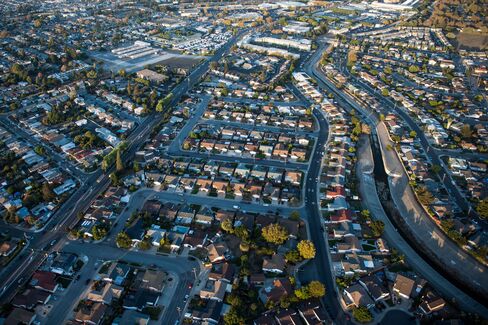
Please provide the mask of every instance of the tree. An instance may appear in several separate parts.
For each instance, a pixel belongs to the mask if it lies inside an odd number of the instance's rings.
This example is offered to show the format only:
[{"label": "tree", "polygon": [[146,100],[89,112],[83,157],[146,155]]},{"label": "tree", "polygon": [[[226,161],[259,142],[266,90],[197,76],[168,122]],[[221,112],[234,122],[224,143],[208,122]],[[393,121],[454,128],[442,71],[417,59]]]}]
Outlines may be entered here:
[{"label": "tree", "polygon": [[302,259],[298,250],[291,250],[285,253],[285,260],[289,263],[295,264],[301,261]]},{"label": "tree", "polygon": [[472,134],[471,128],[469,124],[464,124],[462,128],[461,129],[461,135],[464,139],[468,139],[471,138]]},{"label": "tree", "polygon": [[224,315],[224,324],[227,325],[243,325],[246,323],[244,317],[240,315],[235,307],[232,307],[229,311],[229,312]]},{"label": "tree", "polygon": [[119,248],[123,248],[126,249],[130,248],[132,245],[132,241],[130,237],[125,232],[121,232],[117,235],[116,239],[116,243]]},{"label": "tree", "polygon": [[410,138],[416,138],[417,134],[416,131],[412,130],[409,134]]},{"label": "tree", "polygon": [[300,219],[300,215],[299,211],[295,211],[297,210],[293,211],[292,211],[290,215],[290,219],[295,221],[299,221]]},{"label": "tree", "polygon": [[307,240],[302,240],[298,243],[297,248],[299,253],[302,258],[307,259],[311,259],[315,257],[316,251],[314,244],[311,241]]},{"label": "tree", "polygon": [[442,167],[440,165],[434,164],[433,166],[432,164],[431,171],[437,174],[442,170]]},{"label": "tree", "polygon": [[47,182],[43,184],[42,189],[42,196],[44,201],[47,202],[51,201],[55,196],[50,187],[49,188],[49,184]]},{"label": "tree", "polygon": [[262,229],[262,234],[264,238],[267,242],[280,245],[281,244],[285,242],[288,238],[288,234],[285,228],[280,225],[276,223],[267,226]]},{"label": "tree", "polygon": [[247,228],[245,226],[241,225],[235,228],[234,229],[234,234],[239,238],[244,241],[248,239],[249,237],[249,232]]},{"label": "tree", "polygon": [[106,226],[102,225],[95,225],[92,229],[92,231],[93,239],[97,241],[102,239],[106,236],[107,232],[107,230]]},{"label": "tree", "polygon": [[320,281],[311,281],[307,286],[308,294],[309,292],[310,297],[316,298],[320,298],[324,296],[326,292],[325,287]]},{"label": "tree", "polygon": [[320,281],[311,281],[309,284],[300,288],[295,290],[295,295],[298,299],[303,300],[309,299],[312,298],[320,298],[324,296],[326,292],[325,287]]},{"label": "tree", "polygon": [[389,92],[387,88],[383,88],[381,92],[382,96],[386,97],[389,96]]},{"label": "tree", "polygon": [[357,54],[355,50],[349,50],[347,58],[347,65],[349,68],[353,66],[356,63],[357,59]]},{"label": "tree", "polygon": [[163,112],[164,110],[163,100],[159,100],[156,106],[156,111],[159,112]]},{"label": "tree", "polygon": [[488,200],[484,199],[486,200],[482,200],[477,204],[476,209],[476,210],[480,217],[484,219],[488,219]]},{"label": "tree", "polygon": [[418,198],[421,204],[427,206],[433,203],[434,202],[434,198],[433,196],[427,188],[423,186],[422,186],[418,188],[417,193]]},{"label": "tree", "polygon": [[368,323],[372,321],[373,319],[372,315],[369,310],[365,307],[364,306],[360,306],[360,307],[354,309],[352,314],[353,314],[354,319],[360,323]]},{"label": "tree", "polygon": [[147,250],[151,248],[151,244],[149,239],[145,239],[143,240],[139,243],[138,248],[142,250]]},{"label": "tree", "polygon": [[384,228],[384,223],[380,220],[375,220],[371,222],[370,227],[375,237],[379,237],[383,234]]},{"label": "tree", "polygon": [[231,220],[229,219],[225,219],[221,224],[221,229],[228,233],[233,233],[234,231],[233,225]]},{"label": "tree", "polygon": [[294,293],[297,298],[301,300],[306,300],[310,298],[310,296],[306,287],[304,286],[300,288],[295,290]]},{"label": "tree", "polygon": [[122,172],[124,169],[124,165],[121,156],[120,150],[119,148],[116,152],[116,171],[118,172]]}]

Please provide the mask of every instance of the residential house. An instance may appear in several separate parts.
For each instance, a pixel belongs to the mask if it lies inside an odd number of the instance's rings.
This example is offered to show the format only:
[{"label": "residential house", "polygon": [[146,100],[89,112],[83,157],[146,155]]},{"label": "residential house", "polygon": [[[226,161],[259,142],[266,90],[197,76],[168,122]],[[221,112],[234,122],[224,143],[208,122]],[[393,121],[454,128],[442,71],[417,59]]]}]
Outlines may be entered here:
[{"label": "residential house", "polygon": [[393,291],[396,293],[401,297],[405,299],[409,299],[415,286],[415,280],[409,278],[400,274],[397,274],[396,277],[393,287]]},{"label": "residential house", "polygon": [[266,257],[263,258],[263,263],[262,268],[263,272],[276,273],[280,274],[284,273],[286,264],[284,256],[280,254],[279,254],[274,253],[271,257],[272,258]]}]

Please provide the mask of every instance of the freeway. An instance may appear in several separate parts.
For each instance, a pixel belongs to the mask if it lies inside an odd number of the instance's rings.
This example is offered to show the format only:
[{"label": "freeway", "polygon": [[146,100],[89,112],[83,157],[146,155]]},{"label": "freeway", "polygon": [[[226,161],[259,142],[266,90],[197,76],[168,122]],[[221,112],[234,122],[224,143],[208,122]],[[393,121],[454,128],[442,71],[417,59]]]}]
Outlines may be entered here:
[{"label": "freeway", "polygon": [[[407,189],[404,181],[400,182],[396,181],[390,181],[390,185],[394,184],[391,194],[398,197],[395,203],[399,204],[403,212],[408,211],[407,217],[414,219],[408,225],[415,226],[411,232],[414,235],[421,234],[422,241],[416,237],[424,247],[430,247],[427,245],[432,245],[429,249],[436,257],[441,259],[443,262],[437,261],[445,272],[457,274],[456,279],[477,291],[486,291],[486,287],[477,283],[471,282],[477,279],[484,284],[487,280],[485,273],[485,268],[472,257],[460,248],[452,245],[454,244],[446,235],[442,233],[429,217],[421,218],[415,215],[414,209],[419,204],[413,195],[409,185]],[[353,99],[335,87],[317,67],[318,57],[316,57],[315,63],[310,66],[307,72],[314,76],[321,87],[335,93],[335,100],[345,108],[356,110],[371,127],[372,130],[376,130],[377,135],[382,148],[382,154],[387,153],[386,146],[389,142],[389,137],[383,123],[378,123],[377,117],[372,113],[367,111]],[[404,178],[405,172],[397,155],[391,157],[387,162],[383,156],[383,160],[387,165],[384,169],[390,169],[391,175],[395,178],[399,179],[396,174],[401,172],[400,178]],[[423,243],[424,240],[428,240],[428,243]],[[435,238],[431,235],[435,233]],[[464,296],[459,297],[461,300]],[[433,286],[437,283],[433,282]],[[442,292],[441,288],[437,288]]]},{"label": "freeway", "polygon": [[[30,276],[39,266],[47,254],[62,246],[62,242],[66,241],[65,230],[74,226],[78,221],[78,213],[86,210],[97,196],[103,192],[110,184],[109,174],[115,170],[115,166],[111,166],[104,174],[100,169],[88,176],[86,180],[54,214],[43,232],[33,235],[29,246],[33,251],[33,257],[26,262],[18,258],[14,259],[8,266],[9,277],[1,279],[0,302],[8,302],[14,295],[18,287],[26,283]],[[208,71],[210,62],[217,61],[236,43],[238,39],[246,30],[244,30],[234,36],[209,59],[205,61],[189,74],[187,78],[173,89],[170,107],[176,105],[185,93],[191,89],[204,75]],[[129,145],[122,155],[122,160],[127,163],[150,135],[153,128],[160,120],[158,113],[152,113],[147,119],[132,132],[126,141]],[[54,242],[58,243],[52,247],[47,245]]]}]

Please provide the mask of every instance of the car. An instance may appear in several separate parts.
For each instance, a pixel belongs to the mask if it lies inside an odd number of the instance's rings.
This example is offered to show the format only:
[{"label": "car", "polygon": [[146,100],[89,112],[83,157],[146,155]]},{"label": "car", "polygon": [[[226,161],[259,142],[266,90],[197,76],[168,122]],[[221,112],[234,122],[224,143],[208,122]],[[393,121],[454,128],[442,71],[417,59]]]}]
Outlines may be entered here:
[{"label": "car", "polygon": [[190,284],[189,282],[188,287],[190,290],[193,286],[193,284],[191,283]]},{"label": "car", "polygon": [[56,244],[57,240],[55,238],[54,240],[50,242],[50,246],[54,246]]}]

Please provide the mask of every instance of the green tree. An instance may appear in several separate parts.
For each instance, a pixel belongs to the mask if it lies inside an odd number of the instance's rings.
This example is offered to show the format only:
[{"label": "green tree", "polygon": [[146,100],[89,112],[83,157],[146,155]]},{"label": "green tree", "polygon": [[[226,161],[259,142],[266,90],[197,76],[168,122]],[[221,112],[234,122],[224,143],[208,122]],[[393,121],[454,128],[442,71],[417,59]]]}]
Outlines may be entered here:
[{"label": "green tree", "polygon": [[290,215],[290,219],[295,221],[299,221],[300,219],[300,212],[295,210],[296,211],[292,211]]},{"label": "green tree", "polygon": [[288,238],[288,234],[285,228],[276,223],[268,225],[263,228],[262,229],[262,234],[264,238],[267,242],[280,245],[281,244],[285,242]]},{"label": "green tree", "polygon": [[132,246],[132,241],[130,237],[125,232],[121,232],[117,235],[116,239],[116,243],[119,248],[128,249]]},{"label": "green tree", "polygon": [[116,152],[116,171],[118,172],[122,172],[124,169],[124,165],[121,156],[120,150],[119,148]]},{"label": "green tree", "polygon": [[380,237],[383,233],[384,229],[384,225],[383,221],[379,220],[374,220],[369,225],[375,237]]},{"label": "green tree", "polygon": [[143,250],[147,250],[151,248],[151,245],[150,240],[145,238],[145,239],[140,242],[138,246],[139,249]]},{"label": "green tree", "polygon": [[47,202],[48,202],[54,199],[55,198],[55,194],[52,191],[48,183],[46,182],[44,182],[42,188],[42,196],[44,201]]},{"label": "green tree", "polygon": [[319,281],[311,281],[307,286],[308,294],[309,292],[310,297],[316,298],[320,298],[324,296],[326,293],[325,286]]},{"label": "green tree", "polygon": [[442,169],[443,168],[439,165],[436,164],[432,165],[431,170],[434,173],[438,174]]},{"label": "green tree", "polygon": [[291,250],[285,253],[285,260],[289,263],[295,264],[301,261],[302,259],[298,250],[293,249],[295,250]]},{"label": "green tree", "polygon": [[476,209],[476,210],[480,217],[484,219],[488,219],[488,200],[484,199],[486,200],[482,200],[477,204]]},{"label": "green tree", "polygon": [[221,229],[228,233],[232,233],[234,232],[234,228],[231,220],[229,219],[225,219],[221,224]]},{"label": "green tree", "polygon": [[314,244],[311,241],[307,240],[302,240],[298,243],[297,248],[299,253],[302,258],[307,259],[311,259],[315,257],[316,251]]},{"label": "green tree", "polygon": [[365,307],[364,306],[360,306],[360,307],[354,309],[352,314],[355,320],[360,323],[368,323],[372,321],[373,319],[372,315],[369,310]]},{"label": "green tree", "polygon": [[107,229],[105,225],[95,225],[94,227],[93,225],[92,231],[93,239],[97,241],[103,239],[107,234]]},{"label": "green tree", "polygon": [[409,133],[410,138],[416,138],[417,136],[417,132],[413,130]]}]

